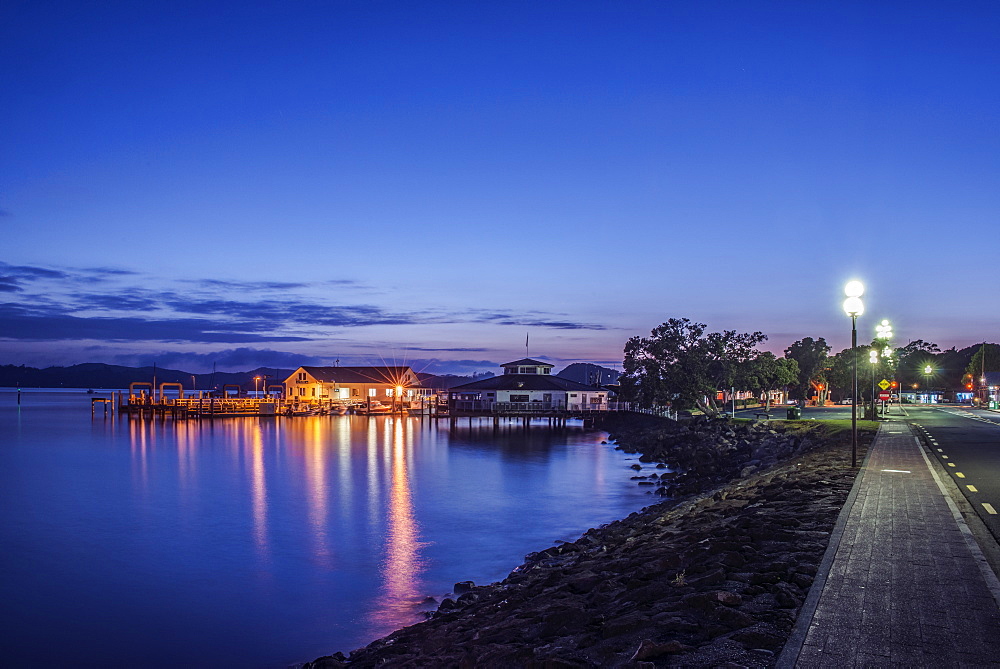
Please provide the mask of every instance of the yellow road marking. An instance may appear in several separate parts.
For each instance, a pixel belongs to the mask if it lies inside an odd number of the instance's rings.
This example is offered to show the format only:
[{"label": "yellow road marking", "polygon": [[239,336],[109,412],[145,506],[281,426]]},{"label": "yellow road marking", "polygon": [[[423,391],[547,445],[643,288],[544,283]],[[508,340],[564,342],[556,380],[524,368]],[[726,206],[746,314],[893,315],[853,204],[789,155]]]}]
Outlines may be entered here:
[{"label": "yellow road marking", "polygon": [[949,462],[948,464],[947,462],[948,466],[954,467],[956,466],[955,463],[953,463]]},{"label": "yellow road marking", "polygon": [[965,476],[964,474],[960,472],[956,472],[956,476],[960,478],[965,478]]},{"label": "yellow road marking", "polygon": [[973,485],[969,484],[971,485],[967,485],[967,488],[972,492],[978,492],[977,488]]},{"label": "yellow road marking", "polygon": [[949,456],[945,455],[940,456],[944,459],[948,459],[948,457]]},{"label": "yellow road marking", "polygon": [[994,515],[998,514],[997,513],[997,512],[991,504],[987,503],[982,503],[983,506],[989,514]]}]

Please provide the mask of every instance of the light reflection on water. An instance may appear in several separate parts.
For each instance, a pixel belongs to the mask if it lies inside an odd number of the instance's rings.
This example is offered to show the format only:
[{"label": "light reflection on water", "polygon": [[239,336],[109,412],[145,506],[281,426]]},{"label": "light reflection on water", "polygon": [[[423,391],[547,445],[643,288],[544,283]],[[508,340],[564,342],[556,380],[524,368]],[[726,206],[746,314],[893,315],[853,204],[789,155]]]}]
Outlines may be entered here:
[{"label": "light reflection on water", "polygon": [[491,581],[501,578],[528,553],[577,536],[588,528],[623,516],[652,500],[630,481],[627,457],[600,443],[604,434],[575,427],[557,432],[541,425],[525,430],[464,421],[455,429],[426,419],[352,416],[172,421],[91,418],[87,398],[73,393],[31,395],[18,410],[10,393],[0,390],[0,555],[0,623],[6,631],[0,653],[12,665],[41,662],[141,666],[282,666],[339,650],[347,651],[419,618],[419,602],[428,595],[443,596],[457,580]]}]

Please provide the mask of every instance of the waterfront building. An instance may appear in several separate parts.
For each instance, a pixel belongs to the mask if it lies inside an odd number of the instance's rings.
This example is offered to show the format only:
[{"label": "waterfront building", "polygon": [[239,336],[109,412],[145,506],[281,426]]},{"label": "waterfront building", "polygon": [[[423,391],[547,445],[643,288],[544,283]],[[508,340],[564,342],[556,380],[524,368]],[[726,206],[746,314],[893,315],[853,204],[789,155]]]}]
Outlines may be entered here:
[{"label": "waterfront building", "polygon": [[554,365],[528,358],[502,364],[504,374],[453,387],[449,392],[449,404],[458,410],[473,410],[516,409],[570,411],[593,410],[602,411],[607,409],[608,390],[598,386],[584,384],[550,374]]},{"label": "waterfront building", "polygon": [[423,387],[419,376],[408,366],[325,367],[303,366],[294,371],[284,382],[287,398],[304,402],[339,401],[349,403],[361,403],[375,400],[392,402],[394,398],[406,401],[417,401],[431,394],[431,390]]}]

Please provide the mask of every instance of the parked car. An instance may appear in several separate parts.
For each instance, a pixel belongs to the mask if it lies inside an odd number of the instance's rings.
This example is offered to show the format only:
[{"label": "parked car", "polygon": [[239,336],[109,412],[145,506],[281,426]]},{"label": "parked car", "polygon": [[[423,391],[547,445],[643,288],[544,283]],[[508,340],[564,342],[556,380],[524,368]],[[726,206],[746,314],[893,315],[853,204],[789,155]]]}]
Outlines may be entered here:
[{"label": "parked car", "polygon": [[840,401],[841,406],[842,405],[849,405],[853,404],[853,399],[851,398],[845,398]]}]

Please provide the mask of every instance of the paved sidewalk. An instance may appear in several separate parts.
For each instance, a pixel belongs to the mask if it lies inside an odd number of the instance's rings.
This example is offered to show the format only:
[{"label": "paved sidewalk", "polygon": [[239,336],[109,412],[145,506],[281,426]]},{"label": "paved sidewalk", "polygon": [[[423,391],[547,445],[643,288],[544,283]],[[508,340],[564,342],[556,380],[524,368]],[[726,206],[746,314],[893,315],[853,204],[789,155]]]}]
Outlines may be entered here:
[{"label": "paved sidewalk", "polygon": [[906,666],[911,667],[1000,666],[1000,587],[972,536],[907,425],[900,422],[884,422],[831,538],[831,543],[791,637],[778,662],[779,667],[835,667]]}]

